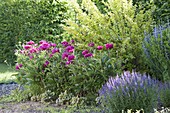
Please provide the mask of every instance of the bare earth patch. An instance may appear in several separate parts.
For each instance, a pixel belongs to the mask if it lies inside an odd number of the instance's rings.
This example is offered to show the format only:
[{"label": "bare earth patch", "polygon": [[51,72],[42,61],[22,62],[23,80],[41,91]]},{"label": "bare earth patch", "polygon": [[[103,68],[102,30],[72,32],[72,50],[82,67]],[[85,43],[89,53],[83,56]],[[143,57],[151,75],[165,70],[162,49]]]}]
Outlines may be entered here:
[{"label": "bare earth patch", "polygon": [[29,101],[28,102],[20,103],[0,103],[0,113],[55,113],[59,112],[59,109],[63,107],[56,106],[55,104],[46,105],[42,103],[37,102],[33,102]]}]

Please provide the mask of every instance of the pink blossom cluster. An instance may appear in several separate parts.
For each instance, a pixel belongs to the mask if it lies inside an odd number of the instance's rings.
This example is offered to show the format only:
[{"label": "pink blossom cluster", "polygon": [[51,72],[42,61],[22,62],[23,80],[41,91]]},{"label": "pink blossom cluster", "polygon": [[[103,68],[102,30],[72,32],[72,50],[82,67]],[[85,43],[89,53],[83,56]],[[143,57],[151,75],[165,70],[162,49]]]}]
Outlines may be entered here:
[{"label": "pink blossom cluster", "polygon": [[[32,40],[28,42],[26,42],[26,45],[23,45],[23,49],[21,51],[20,49],[20,54],[22,54],[29,57],[31,61],[32,59],[35,60],[37,60],[33,58],[38,55],[40,55],[44,50],[46,54],[45,59],[48,59],[44,62],[43,66],[44,68],[48,66],[50,63],[49,59],[53,57],[56,53],[60,53],[60,49],[56,47],[57,45],[57,44],[49,42],[48,42],[44,40],[39,41],[39,44],[37,44],[33,41]],[[74,39],[73,41],[72,39],[70,43],[66,41],[64,41],[61,43],[64,49],[64,52],[60,54],[62,55],[62,59],[66,62],[66,65],[71,64],[75,58],[74,53],[74,46],[70,45],[74,43]],[[18,70],[23,66],[17,64],[16,66],[16,70]]]},{"label": "pink blossom cluster", "polygon": [[19,70],[23,65],[22,64],[18,64],[17,62],[16,66],[16,70]]},{"label": "pink blossom cluster", "polygon": [[[56,47],[57,45],[57,44],[43,40],[40,41],[39,44],[37,44],[33,41],[32,40],[28,42],[26,42],[26,45],[23,45],[23,49],[21,51],[20,49],[20,54],[22,54],[29,57],[31,61],[32,59],[35,60],[36,60],[37,56],[41,54],[41,53],[45,51],[45,57],[46,61],[44,62],[43,67],[46,68],[50,63],[50,58],[51,58],[56,54],[61,55],[62,59],[61,58],[61,62],[65,62],[66,65],[72,64],[75,58],[74,51],[75,47],[74,49],[73,43],[74,45],[74,40],[72,40],[69,42],[65,41],[61,42],[62,47],[64,50],[61,54],[57,54],[60,53],[60,49]],[[83,49],[82,54],[85,57],[83,58],[93,57],[93,53],[88,50],[84,50]],[[109,43],[108,42],[105,46],[106,50],[111,49],[113,48],[113,44]],[[16,70],[19,70],[22,66],[22,64],[17,64],[16,66]],[[97,46],[97,50],[103,50],[104,48],[104,47],[100,45],[101,46]],[[90,47],[94,47],[95,44],[92,42],[87,45]],[[35,59],[33,58],[36,57]]]},{"label": "pink blossom cluster", "polygon": [[74,41],[73,39],[71,42],[72,43],[70,43],[66,41],[64,41],[61,43],[64,48],[64,52],[62,54],[62,59],[65,60],[66,60],[66,65],[68,65],[74,62],[72,61],[75,59],[74,50],[74,46],[70,44],[75,42]]},{"label": "pink blossom cluster", "polygon": [[[93,55],[90,51],[89,53],[89,50],[84,50],[83,49],[82,54],[85,58],[89,57],[93,57]],[[111,49],[113,48],[113,44],[112,43],[109,43],[105,44],[105,46],[106,50]],[[94,47],[95,44],[92,42],[91,42],[87,45],[90,47]],[[104,47],[100,45],[101,46],[97,46],[97,50],[102,50]]]},{"label": "pink blossom cluster", "polygon": [[[44,50],[47,55],[46,57],[48,58],[46,59],[51,58],[52,58],[54,54],[59,53],[60,53],[60,52],[59,48],[55,47],[58,46],[54,43],[48,42],[44,40],[39,41],[39,44],[37,44],[33,41],[32,40],[28,42],[26,42],[26,45],[23,45],[23,49],[21,51],[20,49],[20,54],[22,54],[29,57],[31,61],[36,55],[37,55],[41,54]],[[50,62],[48,60],[44,62],[43,67],[47,67],[48,66]],[[22,67],[21,65],[23,64],[18,65],[18,63],[16,66],[16,70],[18,70]]]}]

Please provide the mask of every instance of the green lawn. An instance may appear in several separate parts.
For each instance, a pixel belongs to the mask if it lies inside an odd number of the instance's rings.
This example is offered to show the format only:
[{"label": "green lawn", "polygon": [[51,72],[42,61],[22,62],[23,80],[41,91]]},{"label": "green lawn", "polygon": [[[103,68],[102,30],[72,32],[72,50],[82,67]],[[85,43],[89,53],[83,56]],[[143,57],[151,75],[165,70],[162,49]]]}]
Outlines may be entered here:
[{"label": "green lawn", "polygon": [[0,83],[9,82],[9,81],[13,81],[15,78],[16,77],[12,76],[12,74],[16,74],[18,72],[16,72],[14,67],[10,66],[9,66],[5,64],[0,63]]}]

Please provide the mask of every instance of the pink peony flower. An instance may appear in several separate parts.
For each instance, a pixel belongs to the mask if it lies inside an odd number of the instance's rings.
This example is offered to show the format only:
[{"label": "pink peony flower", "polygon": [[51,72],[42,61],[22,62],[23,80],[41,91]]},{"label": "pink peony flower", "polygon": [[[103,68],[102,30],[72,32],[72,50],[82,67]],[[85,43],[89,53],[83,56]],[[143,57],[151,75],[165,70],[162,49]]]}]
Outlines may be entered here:
[{"label": "pink peony flower", "polygon": [[54,54],[50,54],[50,56],[48,57],[52,58]]},{"label": "pink peony flower", "polygon": [[22,54],[25,54],[25,51],[24,50],[20,50],[21,55]]},{"label": "pink peony flower", "polygon": [[69,42],[73,43],[76,41],[72,40]]},{"label": "pink peony flower", "polygon": [[34,46],[38,46],[38,44],[34,44]]},{"label": "pink peony flower", "polygon": [[20,69],[23,65],[21,64],[19,64]]},{"label": "pink peony flower", "polygon": [[49,43],[45,42],[43,42],[40,46],[41,50],[46,50],[50,48],[51,46]]},{"label": "pink peony flower", "polygon": [[28,50],[29,49],[33,46],[29,45],[24,45],[24,49]]},{"label": "pink peony flower", "polygon": [[66,59],[68,57],[68,53],[64,52],[62,55],[62,59]]},{"label": "pink peony flower", "polygon": [[54,48],[52,51],[52,54],[54,54],[58,52],[59,54],[59,49],[58,48]]},{"label": "pink peony flower", "polygon": [[66,61],[66,65],[68,65],[72,63],[71,61]]},{"label": "pink peony flower", "polygon": [[72,49],[67,52],[72,53],[74,52],[74,49]]},{"label": "pink peony flower", "polygon": [[68,55],[68,61],[70,61],[74,60],[75,56],[73,55]]},{"label": "pink peony flower", "polygon": [[84,55],[90,52],[87,50],[85,50],[81,53]]},{"label": "pink peony flower", "polygon": [[17,69],[15,70],[19,70],[23,65],[21,64],[17,64],[15,68]]},{"label": "pink peony flower", "polygon": [[34,41],[31,40],[25,44],[30,45],[36,44],[34,42]]},{"label": "pink peony flower", "polygon": [[30,60],[34,58],[34,57],[30,55],[30,57],[29,55]]},{"label": "pink peony flower", "polygon": [[36,52],[38,51],[34,48],[30,49],[29,51],[31,54]]},{"label": "pink peony flower", "polygon": [[103,46],[97,46],[98,51],[99,50],[102,50],[103,48]]},{"label": "pink peony flower", "polygon": [[88,53],[84,55],[85,58],[90,57],[94,56],[93,55],[92,53]]},{"label": "pink peony flower", "polygon": [[109,43],[108,43],[105,45],[106,49],[112,49],[113,48],[113,44]]},{"label": "pink peony flower", "polygon": [[94,45],[94,43],[92,42],[88,44],[89,47],[93,47]]},{"label": "pink peony flower", "polygon": [[74,50],[74,46],[67,46],[66,49],[66,51],[72,53]]},{"label": "pink peony flower", "polygon": [[56,44],[54,43],[49,44],[53,47],[56,47]]},{"label": "pink peony flower", "polygon": [[41,40],[39,43],[39,44],[46,43],[48,42],[44,40]]},{"label": "pink peony flower", "polygon": [[67,41],[63,41],[61,44],[65,47],[69,46],[70,45]]},{"label": "pink peony flower", "polygon": [[49,61],[44,61],[46,62],[42,65],[45,67],[47,67],[49,65]]},{"label": "pink peony flower", "polygon": [[20,69],[18,65],[16,65],[15,69],[18,70]]}]

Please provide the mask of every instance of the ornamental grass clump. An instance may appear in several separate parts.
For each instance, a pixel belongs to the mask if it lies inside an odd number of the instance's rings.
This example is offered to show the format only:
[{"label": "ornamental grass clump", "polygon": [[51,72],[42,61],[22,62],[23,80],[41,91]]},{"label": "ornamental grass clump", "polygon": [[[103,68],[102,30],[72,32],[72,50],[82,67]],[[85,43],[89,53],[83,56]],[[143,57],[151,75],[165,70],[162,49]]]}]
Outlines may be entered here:
[{"label": "ornamental grass clump", "polygon": [[158,80],[150,78],[151,77],[144,74],[143,75],[139,73],[135,72],[129,73],[131,72],[125,72],[120,76],[116,76],[115,78],[111,77],[105,85],[103,85],[103,86],[99,92],[99,94],[102,98],[101,97],[101,101],[107,112],[114,113],[119,113],[123,110],[126,111],[129,109],[136,110],[145,109],[143,110],[147,113],[151,113],[153,112],[153,108],[157,108],[158,103],[158,99],[159,85],[162,83],[158,81]]}]

